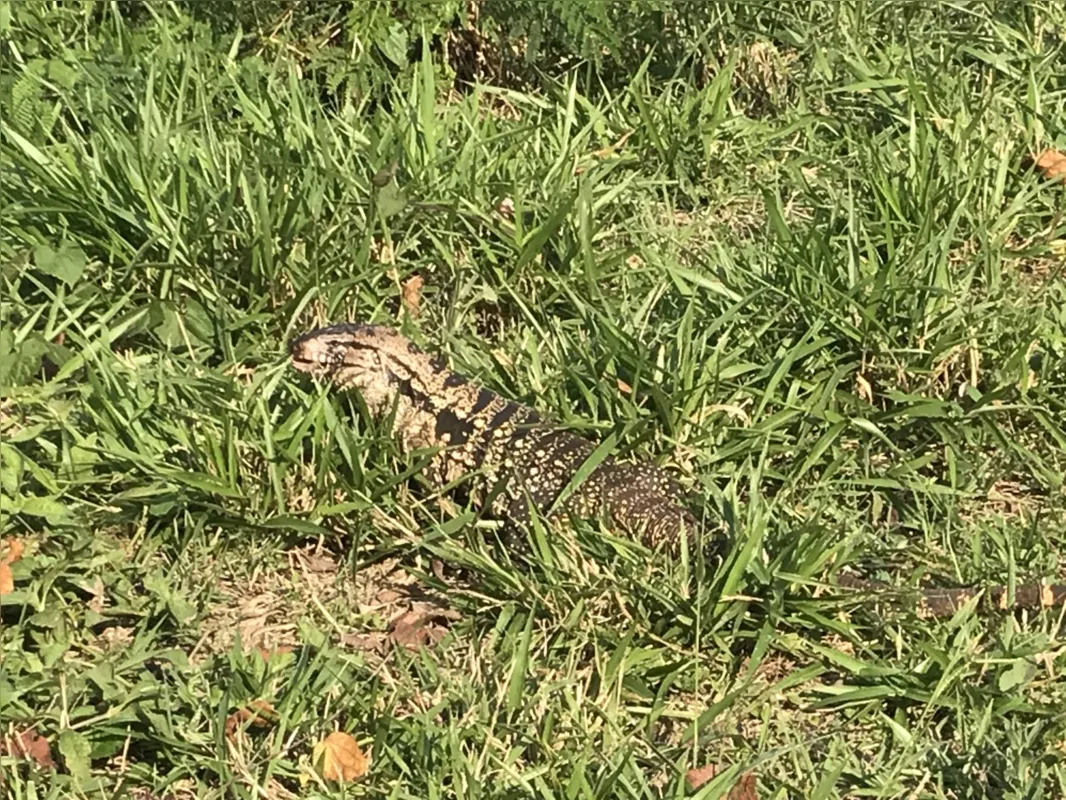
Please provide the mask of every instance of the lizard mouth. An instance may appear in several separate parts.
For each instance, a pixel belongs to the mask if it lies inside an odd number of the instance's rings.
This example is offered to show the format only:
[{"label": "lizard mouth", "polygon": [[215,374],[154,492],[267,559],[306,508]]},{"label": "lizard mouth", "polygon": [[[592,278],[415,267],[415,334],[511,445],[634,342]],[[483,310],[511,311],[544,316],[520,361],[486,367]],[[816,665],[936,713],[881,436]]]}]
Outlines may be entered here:
[{"label": "lizard mouth", "polygon": [[327,365],[314,360],[307,360],[294,355],[291,359],[291,366],[298,371],[314,375],[323,373],[327,369]]},{"label": "lizard mouth", "polygon": [[314,340],[300,337],[290,343],[290,357],[292,367],[298,371],[317,377],[329,376],[339,366],[337,358],[331,353],[329,348],[314,347]]},{"label": "lizard mouth", "polygon": [[308,374],[316,378],[330,378],[340,366],[336,359],[331,358],[325,353],[315,355],[297,352],[291,355],[291,365],[297,371]]}]

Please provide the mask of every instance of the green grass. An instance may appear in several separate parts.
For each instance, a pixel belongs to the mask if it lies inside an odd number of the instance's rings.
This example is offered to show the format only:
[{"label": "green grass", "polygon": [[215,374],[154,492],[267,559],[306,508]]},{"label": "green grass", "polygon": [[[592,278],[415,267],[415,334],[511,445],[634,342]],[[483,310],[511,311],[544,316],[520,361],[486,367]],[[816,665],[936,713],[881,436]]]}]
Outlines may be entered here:
[{"label": "green grass", "polygon": [[[1034,798],[1066,795],[1066,664],[1060,610],[1005,616],[967,611],[932,622],[832,587],[842,568],[903,587],[1066,579],[1066,311],[1064,190],[1025,166],[1041,147],[1066,147],[1066,14],[1057,3],[869,4],[852,0],[766,8],[716,3],[717,24],[681,43],[698,56],[664,77],[662,59],[630,73],[582,64],[531,84],[448,94],[448,70],[435,52],[393,68],[279,29],[217,33],[168,5],[0,3],[3,66],[0,360],[0,527],[27,547],[1,608],[0,723],[5,734],[35,725],[61,764],[57,775],[0,755],[9,797],[680,797],[686,770],[712,763],[726,770],[699,795],[721,797],[742,771],[756,774],[761,798]],[[347,319],[392,322],[484,384],[675,472],[725,556],[722,562],[675,561],[583,524],[538,538],[532,562],[507,553],[467,509],[438,502],[375,423],[286,368],[287,338],[316,324]],[[398,610],[394,586],[413,586],[456,613],[436,647],[378,655],[357,645]],[[310,767],[313,744],[336,729],[351,731],[372,754],[369,775],[353,787],[323,783]],[[255,698],[276,706],[278,723],[226,739],[226,716]],[[426,280],[418,318],[403,314],[399,284],[414,273]],[[397,181],[378,191],[370,177],[395,159]],[[324,569],[309,568],[307,553],[332,554]]]}]

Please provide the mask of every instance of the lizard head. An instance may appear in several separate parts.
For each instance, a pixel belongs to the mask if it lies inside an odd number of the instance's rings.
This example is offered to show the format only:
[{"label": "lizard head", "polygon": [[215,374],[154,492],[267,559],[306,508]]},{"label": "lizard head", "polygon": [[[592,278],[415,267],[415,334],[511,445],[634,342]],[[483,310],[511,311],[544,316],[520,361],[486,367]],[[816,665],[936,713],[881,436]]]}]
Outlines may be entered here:
[{"label": "lizard head", "polygon": [[386,413],[398,395],[413,396],[417,394],[427,395],[432,389],[426,384],[442,371],[443,365],[417,347],[403,336],[388,327],[364,324],[344,323],[317,329],[294,338],[289,347],[292,366],[299,371],[306,372],[316,379],[330,382],[336,390],[357,390],[373,413]]}]

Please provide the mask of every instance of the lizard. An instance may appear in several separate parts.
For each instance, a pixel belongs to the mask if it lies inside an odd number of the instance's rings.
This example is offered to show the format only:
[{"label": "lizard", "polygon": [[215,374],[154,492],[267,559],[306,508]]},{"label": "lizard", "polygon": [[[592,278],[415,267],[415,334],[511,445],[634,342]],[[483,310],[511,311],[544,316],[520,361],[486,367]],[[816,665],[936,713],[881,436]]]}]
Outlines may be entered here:
[{"label": "lizard", "polygon": [[[661,468],[646,462],[628,463],[607,454],[577,486],[570,487],[575,474],[597,449],[593,442],[565,429],[530,407],[506,398],[450,369],[444,359],[426,352],[389,326],[356,323],[341,323],[311,330],[290,340],[289,353],[292,367],[332,386],[333,390],[358,393],[372,417],[392,420],[391,432],[404,452],[428,448],[433,454],[426,470],[431,484],[442,488],[468,481],[467,490],[474,503],[505,523],[512,534],[529,524],[534,510],[552,522],[570,517],[603,518],[616,529],[676,555],[683,539],[694,546],[697,523],[694,514],[683,504],[679,485]],[[990,587],[983,598],[992,608],[1042,608],[1066,603],[1066,585],[1030,584],[1016,586],[1013,597],[1005,585]],[[972,588],[902,590],[901,594],[917,594],[916,612],[923,617],[950,616],[980,591]],[[845,575],[837,583],[869,594],[889,589],[885,584]]]},{"label": "lizard", "polygon": [[[404,451],[435,447],[427,477],[440,488],[467,479],[467,490],[477,504],[487,504],[491,513],[516,529],[529,523],[533,510],[546,517],[574,474],[594,452],[595,444],[552,423],[530,407],[505,398],[449,369],[443,360],[426,353],[402,335],[383,325],[341,324],[311,331],[294,339],[289,347],[294,368],[331,381],[336,390],[357,390],[371,414],[381,419],[392,413],[392,429]],[[680,504],[680,488],[664,471],[647,463],[626,464],[608,454],[570,494],[554,518],[570,516],[594,517],[602,510],[622,531],[640,536],[647,545],[674,548],[682,536],[696,530],[695,516]]]}]

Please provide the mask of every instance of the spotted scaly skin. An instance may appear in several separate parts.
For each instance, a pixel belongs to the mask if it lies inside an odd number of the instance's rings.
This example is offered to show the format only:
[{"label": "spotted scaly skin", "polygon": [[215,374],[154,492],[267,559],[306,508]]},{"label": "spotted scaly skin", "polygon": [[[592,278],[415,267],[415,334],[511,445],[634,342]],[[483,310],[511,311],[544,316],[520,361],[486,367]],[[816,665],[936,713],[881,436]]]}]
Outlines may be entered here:
[{"label": "spotted scaly skin", "polygon": [[479,505],[489,502],[489,510],[513,528],[521,528],[531,520],[531,508],[549,518],[606,516],[615,527],[651,546],[677,551],[682,536],[692,536],[696,519],[679,503],[679,490],[666,473],[651,465],[623,463],[608,455],[550,516],[553,506],[580,467],[594,451],[596,445],[549,422],[532,409],[472,383],[388,327],[357,324],[340,324],[312,331],[293,340],[290,349],[294,368],[330,382],[336,389],[358,391],[372,414],[383,418],[393,412],[393,431],[404,450],[435,448],[429,476],[438,487],[464,480],[471,497]]},{"label": "spotted scaly skin", "polygon": [[[456,373],[389,327],[361,324],[340,324],[313,330],[294,339],[289,347],[293,367],[344,391],[357,391],[372,414],[382,419],[392,413],[393,431],[404,450],[435,449],[429,477],[440,487],[466,480],[471,499],[479,506],[489,502],[489,510],[515,530],[530,522],[532,508],[545,515],[595,448],[593,443],[556,426],[529,407],[506,399]],[[604,516],[620,530],[640,538],[650,546],[677,552],[683,536],[692,545],[697,521],[681,503],[677,485],[654,465],[623,463],[609,456],[579,485],[556,512],[554,518]],[[972,588],[895,591],[884,584],[844,575],[838,583],[868,594],[910,596],[916,613],[924,618],[950,616],[978,592]],[[990,587],[984,596],[987,604],[998,609],[1051,607],[1066,603],[1066,585],[1031,584],[1016,586],[1013,605],[1005,586]]]}]

